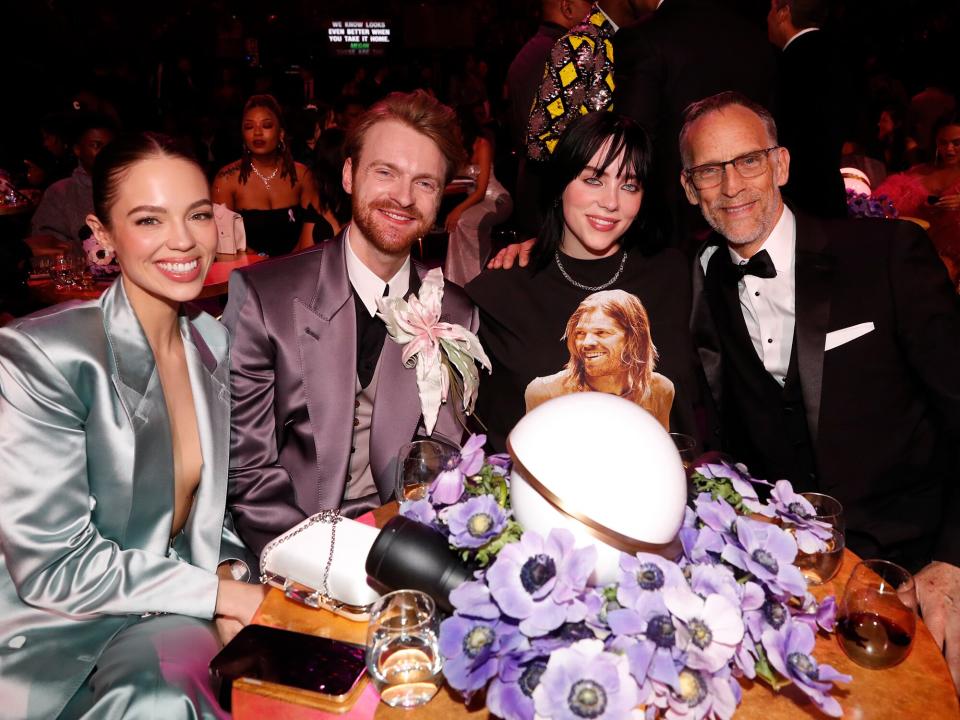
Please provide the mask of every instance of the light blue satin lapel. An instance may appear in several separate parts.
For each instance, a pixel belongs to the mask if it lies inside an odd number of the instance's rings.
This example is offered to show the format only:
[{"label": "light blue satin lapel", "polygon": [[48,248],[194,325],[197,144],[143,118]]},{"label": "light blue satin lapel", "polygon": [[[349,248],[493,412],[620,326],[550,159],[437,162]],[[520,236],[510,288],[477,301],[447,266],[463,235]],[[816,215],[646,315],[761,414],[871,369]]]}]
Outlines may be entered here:
[{"label": "light blue satin lapel", "polygon": [[120,277],[101,298],[105,329],[111,345],[115,372],[112,378],[130,419],[134,432],[133,447],[118,448],[119,443],[110,443],[111,451],[129,453],[131,457],[133,486],[117,484],[115,492],[132,494],[138,501],[130,506],[130,513],[119,541],[126,547],[161,547],[166,544],[172,524],[173,504],[173,462],[170,423],[154,357],[140,324],[127,298]]},{"label": "light blue satin lapel", "polygon": [[[197,333],[190,333],[191,326],[187,318],[181,318],[181,333],[183,337],[203,460],[200,482],[185,530],[190,542],[190,561],[195,565],[212,570],[217,566],[226,498],[230,423],[229,367],[226,347],[217,347],[215,342],[216,334],[203,334],[204,325],[215,321],[206,316],[201,316],[195,326]],[[205,360],[216,364],[213,368]]]},{"label": "light blue satin lapel", "polygon": [[139,322],[126,296],[121,277],[116,280],[101,297],[99,302],[103,313],[104,325],[111,347],[115,372],[112,379],[135,431],[140,429],[145,420],[145,416],[140,407],[150,385],[154,381],[155,363],[153,355]]}]

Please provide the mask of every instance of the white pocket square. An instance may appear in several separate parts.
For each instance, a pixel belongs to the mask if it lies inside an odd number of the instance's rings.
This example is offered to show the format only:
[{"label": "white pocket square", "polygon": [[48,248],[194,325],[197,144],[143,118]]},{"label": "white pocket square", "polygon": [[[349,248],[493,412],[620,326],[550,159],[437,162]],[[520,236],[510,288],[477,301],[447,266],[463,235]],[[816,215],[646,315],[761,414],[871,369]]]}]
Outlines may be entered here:
[{"label": "white pocket square", "polygon": [[840,346],[867,334],[873,331],[875,327],[873,322],[866,322],[833,331],[827,333],[825,341],[825,352]]}]

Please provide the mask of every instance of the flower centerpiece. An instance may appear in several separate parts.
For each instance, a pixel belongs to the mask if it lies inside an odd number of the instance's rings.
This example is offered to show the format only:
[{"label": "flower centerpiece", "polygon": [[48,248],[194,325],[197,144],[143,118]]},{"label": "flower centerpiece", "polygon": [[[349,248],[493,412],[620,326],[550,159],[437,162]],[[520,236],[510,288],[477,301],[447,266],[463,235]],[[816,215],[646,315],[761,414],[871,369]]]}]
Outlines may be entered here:
[{"label": "flower centerpiece", "polygon": [[407,298],[381,298],[377,300],[378,316],[382,318],[392,339],[403,346],[402,360],[406,366],[416,368],[418,389],[425,426],[428,436],[433,431],[441,403],[446,401],[452,386],[461,399],[464,414],[471,415],[475,403],[479,380],[476,361],[490,372],[491,364],[475,334],[460,325],[441,321],[441,305],[444,281],[441,269],[433,268],[423,278],[419,294],[412,294]]},{"label": "flower centerpiece", "polygon": [[618,581],[604,586],[590,585],[597,549],[577,546],[569,529],[552,529],[545,537],[522,529],[513,516],[510,494],[510,459],[502,455],[482,458],[483,435],[470,438],[457,463],[434,480],[426,499],[402,503],[400,513],[445,533],[451,546],[476,569],[475,578],[450,593],[455,613],[442,622],[439,640],[447,682],[467,698],[485,688],[487,709],[506,720],[545,718],[731,718],[742,698],[738,678],[759,679],[777,690],[793,683],[828,715],[841,716],[840,704],[830,694],[833,683],[851,680],[813,656],[816,633],[834,630],[835,598],[816,602],[794,562],[798,552],[822,551],[830,529],[813,519],[814,508],[783,479],[770,488],[770,500],[761,501],[756,488],[769,484],[751,477],[744,466],[712,461],[695,467],[690,474],[691,499],[679,535],[683,551],[674,561],[651,553],[620,554]]},{"label": "flower centerpiece", "polygon": [[846,195],[848,215],[855,218],[871,217],[884,218],[897,218],[899,214],[892,200],[886,194],[872,195],[865,193],[860,193],[853,189],[846,189]]}]

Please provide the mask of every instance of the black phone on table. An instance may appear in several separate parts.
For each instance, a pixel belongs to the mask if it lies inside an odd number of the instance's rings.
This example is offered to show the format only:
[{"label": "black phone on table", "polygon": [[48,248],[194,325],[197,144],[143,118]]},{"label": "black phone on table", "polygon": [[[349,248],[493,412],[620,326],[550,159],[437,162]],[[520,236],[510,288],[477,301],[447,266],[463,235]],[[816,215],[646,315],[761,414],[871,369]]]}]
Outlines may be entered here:
[{"label": "black phone on table", "polygon": [[220,681],[219,703],[225,709],[230,711],[233,682],[247,678],[253,682],[243,686],[248,689],[252,687],[268,688],[263,694],[274,696],[283,695],[283,687],[305,692],[313,702],[303,703],[337,712],[346,711],[357,699],[365,669],[365,647],[320,637],[262,625],[247,625],[210,662],[210,672],[214,679]]}]

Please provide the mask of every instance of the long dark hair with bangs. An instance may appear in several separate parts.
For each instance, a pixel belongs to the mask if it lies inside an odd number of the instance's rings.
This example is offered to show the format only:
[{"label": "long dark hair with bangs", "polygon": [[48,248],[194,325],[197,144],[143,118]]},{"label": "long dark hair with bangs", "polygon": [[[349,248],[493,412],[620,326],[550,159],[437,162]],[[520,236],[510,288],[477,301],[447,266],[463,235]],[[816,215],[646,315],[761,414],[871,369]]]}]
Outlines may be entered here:
[{"label": "long dark hair with bangs", "polygon": [[641,244],[647,249],[660,245],[662,224],[653,221],[652,214],[661,203],[650,203],[651,188],[647,184],[651,176],[652,154],[651,142],[645,130],[630,118],[611,112],[600,111],[583,115],[574,120],[563,133],[547,165],[542,187],[541,206],[543,222],[534,251],[533,267],[537,272],[548,266],[559,248],[564,234],[564,222],[562,196],[568,185],[575,180],[609,139],[609,144],[597,170],[600,175],[623,154],[622,167],[616,169],[634,177],[643,189],[644,195],[639,214],[619,240],[621,247],[628,250]]}]

